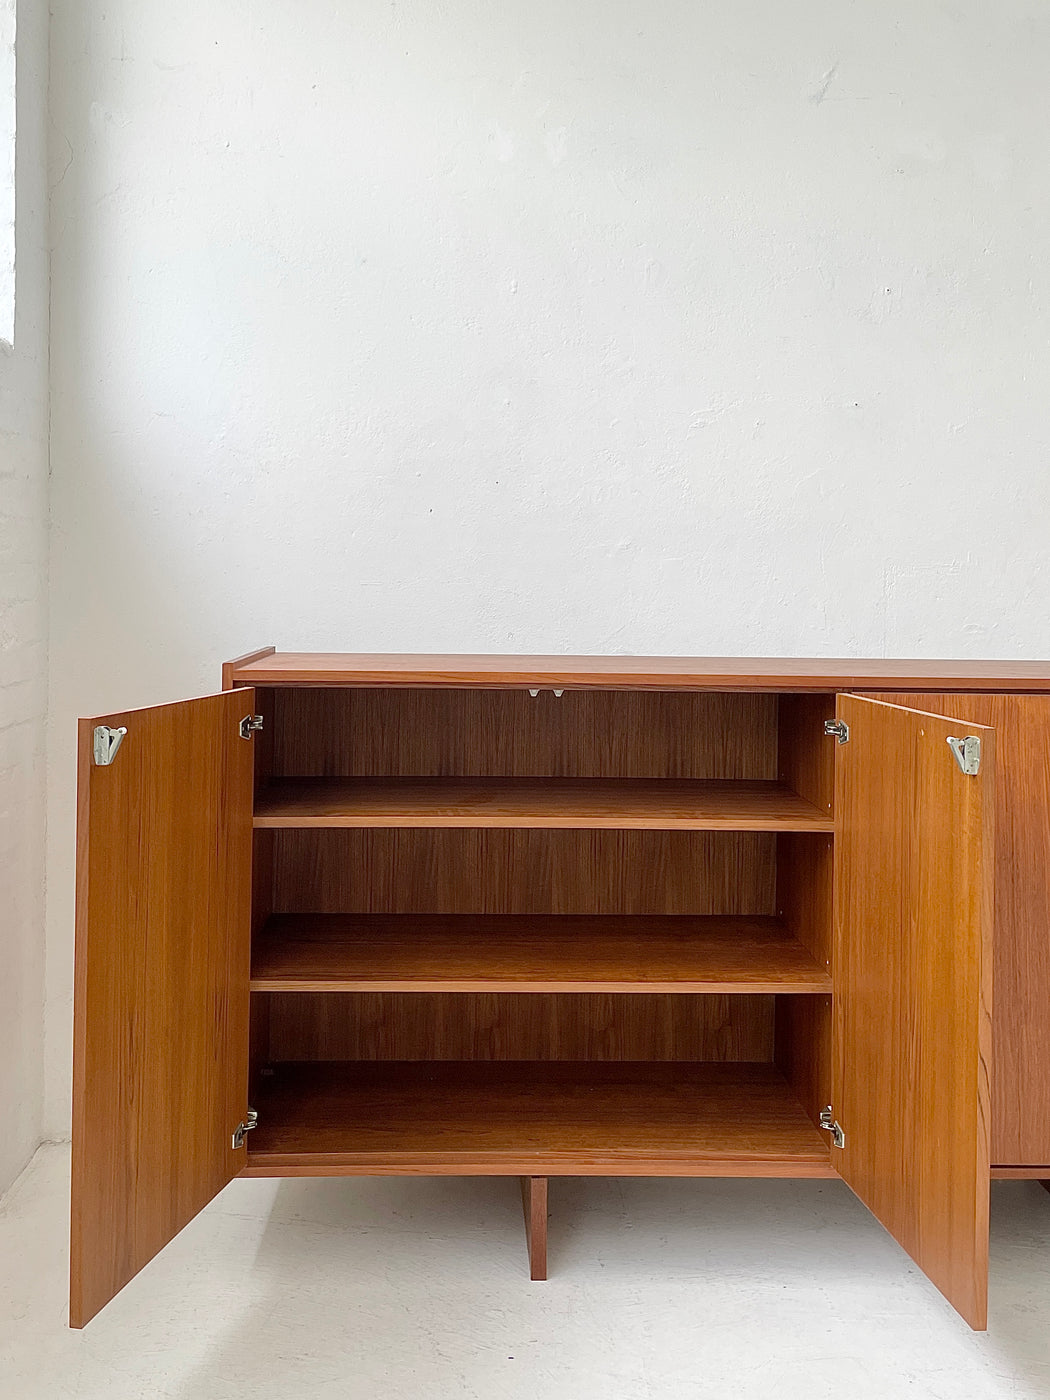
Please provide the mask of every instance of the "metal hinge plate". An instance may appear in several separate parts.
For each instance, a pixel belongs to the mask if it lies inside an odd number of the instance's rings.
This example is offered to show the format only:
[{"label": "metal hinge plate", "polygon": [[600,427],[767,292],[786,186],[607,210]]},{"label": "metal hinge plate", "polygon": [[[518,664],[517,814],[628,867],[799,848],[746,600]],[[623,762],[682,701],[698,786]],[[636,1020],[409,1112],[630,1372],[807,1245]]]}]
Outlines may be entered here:
[{"label": "metal hinge plate", "polygon": [[262,731],[264,724],[263,716],[258,714],[245,716],[240,722],[239,732],[242,739],[250,739],[254,732]]},{"label": "metal hinge plate", "polygon": [[245,1120],[238,1125],[232,1136],[232,1146],[234,1150],[239,1149],[244,1144],[247,1133],[255,1129],[258,1125],[258,1112],[252,1109],[248,1109]]},{"label": "metal hinge plate", "polygon": [[106,726],[96,726],[93,731],[93,758],[96,766],[107,766],[112,763],[127,732],[126,727],[113,728]]},{"label": "metal hinge plate", "polygon": [[820,1128],[831,1133],[834,1147],[841,1149],[845,1147],[845,1133],[839,1123],[835,1120],[833,1107],[829,1104],[820,1112]]},{"label": "metal hinge plate", "polygon": [[975,776],[979,773],[981,757],[981,739],[976,736],[968,736],[963,738],[953,737],[948,737],[947,742],[962,773],[969,776]]},{"label": "metal hinge plate", "polygon": [[836,737],[838,744],[844,744],[849,741],[850,733],[848,724],[844,720],[830,719],[824,721],[824,735]]}]

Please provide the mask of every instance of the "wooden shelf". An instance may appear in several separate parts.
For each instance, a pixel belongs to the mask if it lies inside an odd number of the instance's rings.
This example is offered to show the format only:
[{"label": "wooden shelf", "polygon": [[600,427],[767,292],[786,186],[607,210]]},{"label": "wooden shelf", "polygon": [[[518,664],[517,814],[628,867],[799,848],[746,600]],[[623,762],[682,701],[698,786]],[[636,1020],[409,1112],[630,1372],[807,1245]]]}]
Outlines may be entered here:
[{"label": "wooden shelf", "polygon": [[768,1064],[469,1062],[302,1063],[278,1065],[256,1085],[253,1101],[260,1123],[249,1139],[247,1175],[457,1174],[606,1174],[682,1176],[833,1176],[828,1145],[777,1070]]},{"label": "wooden shelf", "polygon": [[831,976],[778,919],[746,917],[511,915],[276,915],[269,920],[253,948],[251,987],[257,991],[447,991],[733,993],[764,994],[830,993]]},{"label": "wooden shelf", "polygon": [[759,831],[834,831],[832,817],[782,784],[773,781],[517,778],[275,778],[256,798],[255,827],[409,827],[712,830]]}]

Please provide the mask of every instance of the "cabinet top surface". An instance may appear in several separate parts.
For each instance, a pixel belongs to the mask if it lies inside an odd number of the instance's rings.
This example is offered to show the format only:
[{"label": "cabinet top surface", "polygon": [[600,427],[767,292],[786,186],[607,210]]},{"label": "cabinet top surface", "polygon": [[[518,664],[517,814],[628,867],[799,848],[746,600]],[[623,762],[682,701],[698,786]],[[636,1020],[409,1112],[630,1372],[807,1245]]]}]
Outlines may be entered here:
[{"label": "cabinet top surface", "polygon": [[564,687],[714,690],[822,691],[859,690],[1050,691],[1050,661],[995,661],[868,659],[725,658],[466,654],[383,654],[275,652],[271,649],[226,664],[227,684],[402,687]]}]

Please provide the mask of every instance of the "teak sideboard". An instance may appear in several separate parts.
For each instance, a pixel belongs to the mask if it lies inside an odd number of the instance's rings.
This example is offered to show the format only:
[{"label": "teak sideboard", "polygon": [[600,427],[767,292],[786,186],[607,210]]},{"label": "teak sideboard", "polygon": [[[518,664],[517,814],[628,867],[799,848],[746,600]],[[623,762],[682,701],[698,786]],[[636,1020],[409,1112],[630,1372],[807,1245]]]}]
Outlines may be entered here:
[{"label": "teak sideboard", "polygon": [[547,1178],[571,1175],[842,1177],[973,1327],[986,1325],[989,1177],[1050,1178],[1050,664],[296,654],[267,649],[226,664],[220,695],[80,721],[70,1322],[82,1327],[233,1177],[437,1173],[521,1177],[533,1276],[544,1276]]}]

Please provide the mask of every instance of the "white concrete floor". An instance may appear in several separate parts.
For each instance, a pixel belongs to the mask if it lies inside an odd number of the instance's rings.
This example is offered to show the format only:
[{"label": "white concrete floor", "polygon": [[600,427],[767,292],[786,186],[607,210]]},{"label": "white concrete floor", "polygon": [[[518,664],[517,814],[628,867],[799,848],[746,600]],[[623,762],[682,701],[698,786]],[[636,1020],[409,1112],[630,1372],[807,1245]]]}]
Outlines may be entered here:
[{"label": "white concrete floor", "polygon": [[518,1183],[499,1179],[383,1179],[234,1183],[81,1334],[65,1328],[67,1150],[45,1147],[0,1206],[0,1397],[4,1400],[219,1400],[333,1400],[337,1397],[401,1400],[647,1400],[931,1397],[936,1400],[1050,1398],[1050,1195],[1031,1183],[1002,1183],[993,1188],[992,1322],[986,1335],[972,1334],[844,1187],[828,1182],[566,1180],[551,1182],[551,1280],[528,1282]]}]

